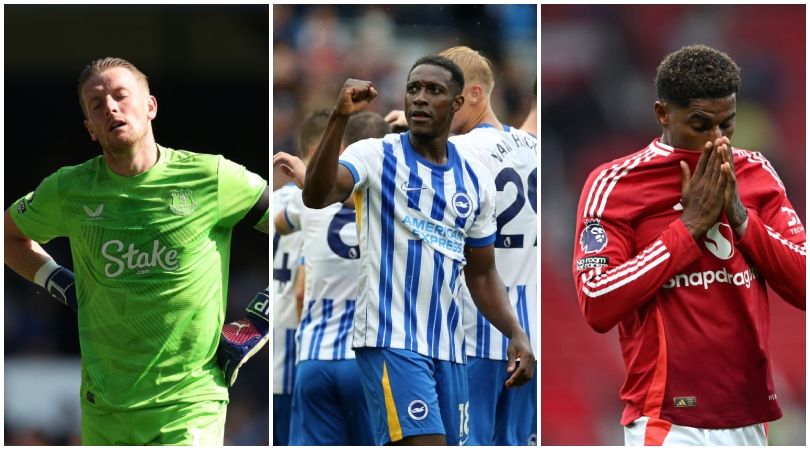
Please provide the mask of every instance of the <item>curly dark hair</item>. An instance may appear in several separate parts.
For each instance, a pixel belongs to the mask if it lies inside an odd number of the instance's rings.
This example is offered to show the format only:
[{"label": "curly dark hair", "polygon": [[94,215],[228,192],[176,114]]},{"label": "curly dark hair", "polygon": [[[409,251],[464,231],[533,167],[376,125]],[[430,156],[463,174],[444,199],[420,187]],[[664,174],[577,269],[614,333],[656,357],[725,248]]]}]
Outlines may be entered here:
[{"label": "curly dark hair", "polygon": [[657,93],[659,100],[670,101],[681,107],[687,107],[691,99],[702,98],[722,98],[739,92],[741,84],[740,67],[725,53],[704,45],[690,45],[670,54],[659,64],[655,80]]},{"label": "curly dark hair", "polygon": [[443,68],[451,74],[451,79],[453,87],[455,88],[454,95],[460,95],[464,87],[465,81],[463,73],[460,67],[453,61],[445,57],[436,55],[429,55],[418,59],[409,70],[408,77],[417,66],[425,64],[438,66]]}]

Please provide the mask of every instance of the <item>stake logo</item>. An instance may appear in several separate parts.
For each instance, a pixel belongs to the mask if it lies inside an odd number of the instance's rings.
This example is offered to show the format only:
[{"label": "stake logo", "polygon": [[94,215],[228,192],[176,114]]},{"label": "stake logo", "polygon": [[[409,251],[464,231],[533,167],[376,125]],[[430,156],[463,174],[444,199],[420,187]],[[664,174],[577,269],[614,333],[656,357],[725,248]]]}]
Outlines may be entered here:
[{"label": "stake logo", "polygon": [[110,263],[104,264],[104,273],[109,278],[114,278],[120,275],[126,269],[137,270],[139,274],[148,273],[150,269],[159,267],[166,271],[175,271],[179,266],[177,259],[178,251],[164,246],[158,240],[154,240],[150,251],[145,252],[138,249],[131,242],[127,247],[122,241],[112,240],[104,243],[101,248],[101,254]]}]

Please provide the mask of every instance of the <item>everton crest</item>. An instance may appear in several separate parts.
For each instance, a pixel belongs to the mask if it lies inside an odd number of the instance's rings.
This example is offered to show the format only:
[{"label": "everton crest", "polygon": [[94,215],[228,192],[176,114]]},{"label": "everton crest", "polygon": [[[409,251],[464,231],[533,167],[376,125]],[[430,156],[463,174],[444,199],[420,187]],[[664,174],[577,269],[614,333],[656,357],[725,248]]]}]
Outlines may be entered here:
[{"label": "everton crest", "polygon": [[178,189],[170,191],[171,197],[169,207],[172,212],[178,215],[185,216],[191,214],[196,209],[197,205],[194,200],[190,189]]},{"label": "everton crest", "polygon": [[601,251],[606,247],[608,239],[605,230],[601,225],[599,219],[590,219],[585,221],[585,227],[582,231],[580,237],[580,245],[583,252],[588,253],[595,253]]}]

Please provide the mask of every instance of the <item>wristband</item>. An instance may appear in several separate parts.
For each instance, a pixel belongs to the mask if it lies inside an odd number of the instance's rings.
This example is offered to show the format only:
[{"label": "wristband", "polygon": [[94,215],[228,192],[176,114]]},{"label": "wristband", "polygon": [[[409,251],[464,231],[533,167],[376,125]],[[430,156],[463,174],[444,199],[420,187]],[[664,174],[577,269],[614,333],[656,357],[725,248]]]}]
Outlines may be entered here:
[{"label": "wristband", "polygon": [[267,333],[269,326],[269,305],[270,305],[268,288],[256,294],[246,308],[248,315],[248,317],[257,328],[264,333]]},{"label": "wristband", "polygon": [[37,285],[41,286],[53,297],[61,303],[69,307],[76,313],[78,306],[78,302],[75,290],[75,276],[70,270],[58,265],[52,258],[40,267],[34,277],[34,281]]},{"label": "wristband", "polygon": [[34,283],[46,289],[46,282],[51,274],[62,266],[56,263],[54,259],[49,259],[38,269],[34,277]]}]

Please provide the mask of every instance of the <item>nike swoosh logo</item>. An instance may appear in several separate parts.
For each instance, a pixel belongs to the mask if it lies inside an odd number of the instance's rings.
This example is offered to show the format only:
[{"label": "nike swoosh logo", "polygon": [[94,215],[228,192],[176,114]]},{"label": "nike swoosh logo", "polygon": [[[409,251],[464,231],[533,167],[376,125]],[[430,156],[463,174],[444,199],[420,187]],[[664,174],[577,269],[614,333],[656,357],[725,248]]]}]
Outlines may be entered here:
[{"label": "nike swoosh logo", "polygon": [[409,187],[405,181],[400,187],[403,192],[419,191],[420,190],[426,189],[426,187]]}]

